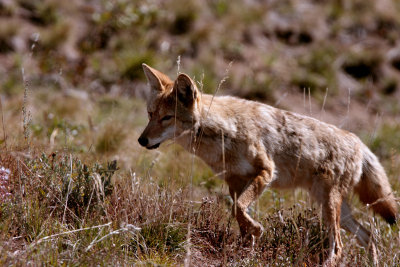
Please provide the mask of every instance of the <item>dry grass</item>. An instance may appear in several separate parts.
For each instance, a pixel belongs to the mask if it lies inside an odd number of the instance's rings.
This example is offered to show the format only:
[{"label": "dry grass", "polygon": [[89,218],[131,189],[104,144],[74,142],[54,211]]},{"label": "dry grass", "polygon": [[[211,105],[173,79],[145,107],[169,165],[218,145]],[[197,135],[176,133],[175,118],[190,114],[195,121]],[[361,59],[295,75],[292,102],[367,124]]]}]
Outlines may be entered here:
[{"label": "dry grass", "polygon": [[[319,210],[312,210],[297,193],[297,204],[288,208],[282,207],[294,204],[290,196],[276,201],[287,203],[273,204],[274,196],[251,212],[260,219],[266,230],[261,239],[252,247],[242,241],[235,221],[230,214],[230,202],[223,190],[214,195],[200,197],[192,194],[190,184],[180,186],[172,179],[163,182],[153,177],[117,169],[114,161],[103,167],[96,164],[86,165],[70,155],[55,153],[49,156],[27,153],[8,152],[2,154],[1,162],[4,167],[11,170],[10,191],[11,197],[3,199],[1,207],[1,240],[2,264],[12,265],[39,264],[51,265],[98,264],[141,264],[181,265],[188,256],[193,266],[226,265],[264,266],[268,264],[279,265],[303,265],[312,266],[321,263],[326,256],[327,242],[326,231],[319,217]],[[389,267],[398,264],[400,259],[395,256],[400,240],[397,234],[397,225],[391,229],[380,220],[363,213],[362,220],[373,229],[379,250],[380,261]],[[357,245],[353,236],[344,235],[345,252],[342,260],[343,264],[370,265],[365,250]],[[186,252],[190,246],[189,257]]]}]

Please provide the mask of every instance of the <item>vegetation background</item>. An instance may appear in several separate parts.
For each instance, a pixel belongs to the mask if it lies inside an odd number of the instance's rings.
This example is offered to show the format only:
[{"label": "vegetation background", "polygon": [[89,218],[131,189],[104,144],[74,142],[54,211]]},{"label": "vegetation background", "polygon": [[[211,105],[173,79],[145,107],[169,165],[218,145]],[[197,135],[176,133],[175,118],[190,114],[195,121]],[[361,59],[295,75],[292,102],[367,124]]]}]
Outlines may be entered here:
[{"label": "vegetation background", "polygon": [[[259,101],[314,117],[354,132],[380,157],[397,197],[400,185],[400,2],[395,0],[270,0],[266,1],[190,0],[68,0],[0,0],[0,265],[100,265],[273,266],[314,266],[320,264],[326,255],[327,243],[319,209],[303,191],[279,192],[268,190],[250,212],[264,225],[266,232],[253,248],[242,243],[236,222],[230,215],[231,200],[223,182],[215,176],[205,164],[169,142],[156,151],[146,151],[136,141],[147,120],[145,104],[146,82],[141,66],[143,62],[162,70],[173,78],[181,71],[193,77],[205,93],[215,93],[220,81],[225,80],[218,94],[229,94]],[[373,234],[378,246],[380,263],[384,266],[400,266],[400,236],[398,226],[389,226],[357,202],[357,197],[349,196],[355,207],[354,214]],[[353,236],[344,233],[344,254],[341,265],[371,265],[365,250],[358,246]]]}]

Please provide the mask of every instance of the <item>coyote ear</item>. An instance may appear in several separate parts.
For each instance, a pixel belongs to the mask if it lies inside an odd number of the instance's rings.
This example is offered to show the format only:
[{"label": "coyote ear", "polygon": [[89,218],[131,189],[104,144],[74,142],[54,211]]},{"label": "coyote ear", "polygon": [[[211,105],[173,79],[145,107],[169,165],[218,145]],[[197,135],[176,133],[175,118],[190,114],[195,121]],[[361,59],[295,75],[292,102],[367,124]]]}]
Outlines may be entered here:
[{"label": "coyote ear", "polygon": [[192,80],[188,75],[181,73],[177,78],[174,85],[174,91],[175,89],[178,97],[178,100],[183,104],[188,107],[191,107],[194,103],[198,95],[197,89],[195,84]]},{"label": "coyote ear", "polygon": [[168,76],[161,72],[143,63],[142,66],[146,77],[150,85],[151,89],[162,92],[167,84],[172,83]]}]

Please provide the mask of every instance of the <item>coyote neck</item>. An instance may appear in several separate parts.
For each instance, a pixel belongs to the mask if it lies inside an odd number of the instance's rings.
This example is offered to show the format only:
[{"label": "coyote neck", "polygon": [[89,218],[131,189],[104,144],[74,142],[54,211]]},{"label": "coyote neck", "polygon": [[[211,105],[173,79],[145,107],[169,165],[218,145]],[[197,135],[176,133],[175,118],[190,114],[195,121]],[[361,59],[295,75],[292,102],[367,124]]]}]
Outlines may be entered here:
[{"label": "coyote neck", "polygon": [[216,172],[221,172],[223,158],[223,154],[228,152],[231,148],[233,144],[239,128],[234,114],[231,112],[230,107],[224,106],[223,97],[213,97],[210,95],[203,95],[201,101],[198,106],[199,120],[194,124],[192,129],[176,139],[176,142],[184,147],[188,151],[198,156],[202,159]]}]

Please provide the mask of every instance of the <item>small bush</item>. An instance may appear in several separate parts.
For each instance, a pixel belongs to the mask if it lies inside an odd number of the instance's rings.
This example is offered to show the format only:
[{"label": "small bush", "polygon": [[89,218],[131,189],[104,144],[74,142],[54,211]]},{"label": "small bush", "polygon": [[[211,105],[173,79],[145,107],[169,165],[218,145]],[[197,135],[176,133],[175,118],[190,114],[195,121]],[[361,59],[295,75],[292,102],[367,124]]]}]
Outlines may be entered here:
[{"label": "small bush", "polygon": [[56,4],[49,1],[35,0],[18,0],[20,6],[29,11],[28,16],[28,17],[32,22],[42,26],[46,26],[52,24],[53,24],[57,21]]},{"label": "small bush", "polygon": [[140,79],[141,80],[145,80],[145,77],[143,73],[142,63],[147,63],[145,64],[153,65],[154,61],[152,52],[139,53],[134,51],[126,51],[121,54],[118,60],[121,70],[120,72],[121,78],[132,80]]},{"label": "small bush", "polygon": [[75,172],[62,176],[62,182],[61,193],[62,199],[66,201],[68,207],[79,217],[83,217],[84,213],[85,212],[89,211],[95,207],[99,208],[99,204],[103,202],[108,195],[112,194],[113,186],[111,179],[117,168],[117,162],[114,161],[107,163],[107,167],[105,168],[98,164],[91,167],[81,163],[79,160],[75,160],[70,168],[75,169]]},{"label": "small bush", "polygon": [[150,250],[157,252],[177,253],[184,248],[183,246],[186,239],[186,230],[181,226],[162,224],[151,224],[143,227],[140,231],[139,238],[138,237],[139,242],[132,241],[132,247],[136,252],[139,248],[142,251],[146,251],[146,253],[150,253]]},{"label": "small bush", "polygon": [[375,82],[381,77],[380,68],[382,61],[381,56],[371,51],[365,51],[362,53],[350,54],[342,66],[342,69],[349,75],[356,79],[361,80],[368,78]]},{"label": "small bush", "polygon": [[102,131],[97,138],[95,146],[97,152],[102,153],[114,152],[115,151],[119,148],[125,138],[126,134],[125,130],[121,126],[110,124],[108,124]]},{"label": "small bush", "polygon": [[369,142],[371,150],[382,160],[389,159],[393,153],[400,153],[400,125],[393,125],[385,124],[377,131],[376,135],[373,135]]}]

